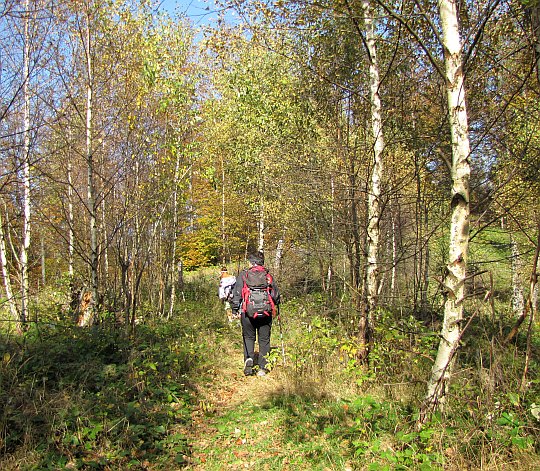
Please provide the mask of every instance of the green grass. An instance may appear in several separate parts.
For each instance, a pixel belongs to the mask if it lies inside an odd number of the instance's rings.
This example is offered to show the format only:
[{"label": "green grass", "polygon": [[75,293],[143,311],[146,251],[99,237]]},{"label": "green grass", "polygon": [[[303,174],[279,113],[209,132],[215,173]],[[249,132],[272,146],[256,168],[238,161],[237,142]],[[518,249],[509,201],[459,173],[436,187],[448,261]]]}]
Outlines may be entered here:
[{"label": "green grass", "polygon": [[[540,467],[538,413],[539,398],[538,331],[534,330],[528,390],[518,392],[524,363],[525,334],[521,332],[513,346],[501,346],[498,325],[492,322],[489,306],[475,299],[467,302],[467,312],[478,311],[464,337],[444,413],[438,414],[420,431],[414,426],[439,338],[430,326],[412,317],[382,309],[375,316],[375,341],[368,366],[357,363],[357,340],[354,334],[354,314],[343,310],[338,317],[330,316],[320,293],[289,300],[282,306],[282,325],[274,324],[270,374],[267,378],[243,377],[240,327],[228,324],[214,291],[215,279],[208,275],[188,279],[186,295],[170,322],[147,315],[147,322],[137,326],[134,336],[113,325],[82,329],[59,323],[55,326],[35,325],[21,337],[4,332],[0,344],[0,468],[8,470],[67,469],[207,470],[240,469],[281,470],[372,470],[463,469],[533,469]],[[483,255],[494,255],[500,249],[488,243]],[[283,367],[280,332],[287,357]],[[500,322],[511,322],[501,315]]]},{"label": "green grass", "polygon": [[146,461],[159,463],[162,459],[182,461],[188,451],[185,437],[174,430],[179,425],[190,421],[191,400],[189,386],[189,373],[195,366],[192,353],[196,347],[187,340],[184,332],[172,325],[162,328],[139,328],[136,337],[127,336],[122,330],[96,329],[74,329],[66,326],[48,330],[31,328],[23,338],[3,338],[1,350],[0,402],[4,405],[1,418],[0,443],[3,452],[2,469],[60,469],[64,467],[108,469],[136,468]]}]

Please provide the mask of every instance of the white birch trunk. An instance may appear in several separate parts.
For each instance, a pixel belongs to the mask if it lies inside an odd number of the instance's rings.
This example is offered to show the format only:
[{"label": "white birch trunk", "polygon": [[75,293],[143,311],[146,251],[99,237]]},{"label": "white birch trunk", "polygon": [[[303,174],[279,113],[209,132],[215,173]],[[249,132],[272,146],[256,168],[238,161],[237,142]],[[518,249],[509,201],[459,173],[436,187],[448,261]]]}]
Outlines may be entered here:
[{"label": "white birch trunk", "polygon": [[265,222],[264,205],[264,201],[262,195],[260,197],[259,209],[258,232],[258,250],[264,253],[265,239],[264,241]]},{"label": "white birch trunk", "polygon": [[95,194],[94,179],[94,159],[92,145],[92,133],[93,93],[93,81],[92,64],[90,50],[90,34],[89,19],[87,16],[86,33],[87,57],[87,66],[88,78],[86,108],[86,154],[88,170],[87,196],[88,206],[90,213],[90,244],[91,254],[90,258],[91,264],[91,276],[93,303],[97,301],[98,282],[97,263],[97,235]]},{"label": "white birch trunk", "polygon": [[273,270],[276,276],[279,278],[281,271],[281,262],[283,254],[284,243],[285,235],[287,229],[285,228],[284,227],[283,232],[281,237],[278,241],[275,257],[274,264],[274,268]]},{"label": "white birch trunk", "polygon": [[379,91],[380,82],[375,40],[375,27],[372,10],[369,4],[369,0],[362,0],[362,7],[365,17],[366,41],[369,59],[370,98],[371,106],[372,133],[374,141],[373,146],[373,167],[371,177],[370,188],[368,194],[367,256],[366,284],[367,296],[367,303],[365,316],[359,329],[364,332],[364,340],[369,340],[365,338],[371,334],[371,316],[377,305],[378,291],[378,275],[379,269],[378,256],[380,241],[381,183],[383,172],[383,159],[384,143],[381,113],[382,109]]},{"label": "white birch trunk", "polygon": [[367,293],[368,309],[370,313],[376,307],[377,299],[378,257],[380,234],[380,211],[381,183],[383,171],[383,159],[384,141],[382,128],[381,105],[379,90],[380,83],[375,41],[374,24],[368,0],[362,0],[362,7],[365,13],[366,39],[369,57],[370,94],[371,106],[372,132],[374,140],[373,151],[373,166],[368,201],[367,254]]},{"label": "white birch trunk", "polygon": [[461,335],[461,324],[463,316],[463,305],[468,251],[470,210],[469,203],[469,180],[470,174],[468,125],[461,54],[461,45],[456,4],[455,0],[440,0],[438,5],[442,29],[448,105],[452,146],[452,158],[451,175],[452,181],[451,220],[449,240],[449,256],[444,283],[446,291],[444,310],[444,317],[437,356],[433,365],[425,399],[420,415],[419,424],[424,422],[434,409],[444,404],[447,386],[452,374],[452,370]]},{"label": "white birch trunk", "polygon": [[511,264],[512,278],[512,307],[515,318],[519,318],[524,313],[525,305],[523,286],[521,279],[523,266],[522,266],[521,259],[516,241],[512,235],[510,235],[510,239],[512,258]]},{"label": "white birch trunk", "polygon": [[4,287],[8,305],[11,317],[15,323],[19,323],[19,315],[15,301],[13,296],[13,292],[11,284],[11,280],[10,275],[7,258],[6,246],[3,227],[3,223],[2,218],[0,213],[0,262],[4,283]]},{"label": "white birch trunk", "polygon": [[226,208],[226,192],[225,188],[226,184],[225,175],[225,165],[223,155],[221,157],[221,206],[221,227],[222,249],[222,264],[226,263]]},{"label": "white birch trunk", "polygon": [[328,289],[333,297],[334,291],[332,288],[333,286],[333,271],[334,273],[333,265],[334,253],[335,241],[334,243],[335,235],[335,188],[334,177],[332,174],[331,179],[331,198],[330,231],[330,244],[329,263],[327,273],[326,281],[327,291]]},{"label": "white birch trunk", "polygon": [[23,141],[23,199],[24,214],[23,221],[23,234],[19,260],[20,260],[21,284],[21,304],[20,319],[22,323],[26,322],[28,318],[29,282],[28,267],[28,252],[30,247],[31,233],[31,224],[30,220],[31,214],[30,168],[30,97],[29,84],[30,38],[29,27],[30,5],[29,0],[25,0],[24,33],[23,82],[24,118]]},{"label": "white birch trunk", "polygon": [[167,318],[170,319],[172,316],[176,299],[177,270],[176,253],[177,249],[178,227],[179,218],[178,215],[178,189],[180,174],[180,153],[177,152],[174,176],[173,199],[173,230],[172,253],[170,264],[170,271],[171,289],[169,310]]},{"label": "white birch trunk", "polygon": [[106,207],[106,203],[105,198],[101,198],[101,233],[104,246],[100,250],[103,254],[103,285],[107,286],[109,275],[109,268],[108,245],[108,234],[106,222],[106,213],[107,215]]},{"label": "white birch trunk", "polygon": [[69,226],[68,247],[68,271],[70,283],[72,283],[74,276],[74,246],[75,242],[74,225],[73,193],[72,168],[71,162],[68,162],[67,172],[68,186],[68,222]]},{"label": "white birch trunk", "polygon": [[89,6],[86,4],[86,18],[84,43],[86,58],[87,77],[86,92],[86,115],[85,130],[86,134],[85,153],[87,164],[87,208],[89,212],[90,259],[91,281],[91,289],[92,297],[90,306],[86,311],[85,317],[80,324],[87,325],[91,323],[95,314],[95,307],[98,297],[98,269],[97,246],[97,215],[95,199],[94,172],[94,163],[92,134],[93,92],[93,78],[91,50],[90,25],[90,19]]}]

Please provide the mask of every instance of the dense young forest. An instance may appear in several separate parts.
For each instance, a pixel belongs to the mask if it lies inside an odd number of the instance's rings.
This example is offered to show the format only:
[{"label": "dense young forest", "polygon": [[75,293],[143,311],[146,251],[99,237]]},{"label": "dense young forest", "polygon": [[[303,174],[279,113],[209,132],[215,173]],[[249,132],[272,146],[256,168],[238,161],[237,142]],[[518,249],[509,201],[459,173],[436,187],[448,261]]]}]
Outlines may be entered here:
[{"label": "dense young forest", "polygon": [[[61,469],[334,470],[447,469],[540,469],[540,335],[537,317],[540,237],[540,5],[539,0],[318,0],[229,0],[217,5],[216,21],[196,24],[184,15],[167,13],[157,0],[3,0],[0,7],[0,468],[8,470]],[[282,293],[280,315],[274,322],[267,377],[244,377],[240,325],[229,321],[216,293],[221,265],[238,273],[252,250],[262,251]]]}]

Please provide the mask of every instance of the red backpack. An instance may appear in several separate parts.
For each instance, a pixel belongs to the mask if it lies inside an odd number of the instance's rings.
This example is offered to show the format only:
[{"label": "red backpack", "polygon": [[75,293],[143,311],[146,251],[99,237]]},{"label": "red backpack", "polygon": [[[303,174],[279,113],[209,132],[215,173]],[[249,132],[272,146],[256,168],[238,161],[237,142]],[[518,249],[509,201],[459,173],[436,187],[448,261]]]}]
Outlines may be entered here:
[{"label": "red backpack", "polygon": [[257,265],[247,270],[243,276],[242,299],[242,309],[249,318],[256,318],[264,316],[274,316],[276,310],[274,301],[271,294],[273,278],[265,267]]}]

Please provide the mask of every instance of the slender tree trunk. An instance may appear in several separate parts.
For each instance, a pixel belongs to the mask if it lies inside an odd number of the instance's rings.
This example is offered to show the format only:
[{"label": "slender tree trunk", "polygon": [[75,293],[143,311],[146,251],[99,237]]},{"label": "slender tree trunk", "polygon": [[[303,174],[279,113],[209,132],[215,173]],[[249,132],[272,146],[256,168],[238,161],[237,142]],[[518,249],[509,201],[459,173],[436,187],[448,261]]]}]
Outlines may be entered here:
[{"label": "slender tree trunk", "polygon": [[20,317],[21,323],[25,323],[28,319],[29,280],[28,267],[28,254],[30,246],[31,236],[31,225],[30,221],[31,215],[30,165],[30,92],[29,88],[30,74],[30,35],[29,28],[30,6],[29,0],[25,0],[24,31],[23,78],[24,119],[23,140],[23,189],[24,187],[23,198],[24,213],[23,222],[23,235],[20,253],[21,289],[21,306]]},{"label": "slender tree trunk", "polygon": [[[67,169],[68,191],[68,224],[69,228],[68,241],[68,270],[70,290],[72,299],[75,299],[74,270],[74,257],[75,243],[74,220],[73,191],[72,170],[72,166],[71,162],[68,162]],[[70,144],[71,146],[71,139]]]},{"label": "slender tree trunk", "polygon": [[512,234],[511,233],[510,239],[512,258],[511,262],[512,278],[512,309],[515,317],[518,318],[523,314],[525,303],[524,298],[523,287],[521,279],[523,269],[517,243]]},{"label": "slender tree trunk", "polygon": [[330,239],[329,256],[326,285],[330,296],[330,299],[333,300],[335,296],[334,283],[334,266],[333,262],[335,254],[335,209],[335,186],[334,177],[332,174],[331,179],[331,198],[330,221]]},{"label": "slender tree trunk", "polygon": [[108,244],[108,234],[106,222],[106,217],[107,211],[105,198],[102,198],[100,208],[101,206],[101,231],[102,235],[103,245],[99,252],[103,254],[103,278],[102,285],[108,286],[109,270]]},{"label": "slender tree trunk", "polygon": [[540,254],[540,221],[537,228],[537,239],[535,252],[534,256],[529,284],[529,293],[523,311],[517,319],[513,327],[507,335],[504,341],[505,345],[513,340],[517,334],[521,325],[528,314],[533,312],[536,308],[536,303],[538,275],[538,265]]},{"label": "slender tree trunk", "polygon": [[397,246],[396,229],[396,225],[395,216],[396,215],[392,214],[391,227],[391,233],[392,255],[392,261],[391,280],[391,284],[390,288],[391,294],[392,299],[395,299],[396,294],[395,291],[396,287],[397,267]]},{"label": "slender tree trunk", "polygon": [[91,297],[88,308],[84,310],[83,316],[79,321],[79,326],[85,326],[91,324],[95,319],[96,304],[98,301],[98,257],[97,234],[97,212],[95,192],[95,179],[93,147],[93,131],[92,127],[93,117],[93,69],[91,49],[90,18],[90,7],[87,3],[85,6],[85,22],[82,40],[85,56],[87,73],[85,113],[85,156],[87,167],[87,209],[89,217],[90,259]]},{"label": "slender tree trunk", "polygon": [[265,234],[264,236],[265,228],[265,207],[263,197],[261,192],[259,204],[259,209],[258,232],[258,249],[260,252],[264,252],[265,244]]},{"label": "slender tree trunk", "polygon": [[366,287],[366,305],[360,321],[359,332],[361,341],[360,356],[365,358],[369,352],[369,345],[372,340],[372,314],[377,306],[378,294],[379,263],[378,256],[380,241],[381,193],[381,184],[383,172],[383,159],[384,143],[381,113],[382,109],[379,91],[380,84],[378,63],[375,40],[375,27],[372,10],[370,6],[369,0],[362,0],[362,8],[364,16],[367,49],[369,61],[369,71],[372,133],[374,141],[373,146],[373,165],[368,196],[367,252]]},{"label": "slender tree trunk", "polygon": [[455,0],[440,0],[438,5],[442,29],[446,77],[447,95],[452,147],[451,178],[452,182],[451,217],[449,241],[449,256],[444,283],[446,291],[445,295],[444,316],[437,356],[433,365],[426,396],[421,408],[418,425],[424,423],[435,409],[443,405],[445,398],[462,332],[463,307],[469,238],[469,220],[470,216],[469,187],[470,168],[469,157],[470,149],[468,133],[468,122],[465,95],[457,7]]},{"label": "slender tree trunk", "polygon": [[[128,325],[134,325],[134,321],[136,314],[137,303],[138,269],[138,265],[140,262],[139,255],[139,251],[141,239],[141,233],[140,214],[137,210],[134,217],[134,233],[131,239],[131,244],[130,253],[131,257],[128,274],[129,280],[129,288],[130,296],[129,303],[130,309]],[[134,169],[135,175],[135,188],[137,192],[140,185],[140,166],[138,161],[136,161]]]},{"label": "slender tree trunk", "polygon": [[45,287],[46,283],[46,256],[45,243],[43,235],[42,234],[40,238],[41,254],[41,270],[42,286]]},{"label": "slender tree trunk", "polygon": [[93,119],[93,68],[91,52],[90,21],[89,5],[87,5],[85,32],[86,65],[87,69],[86,110],[86,147],[85,151],[87,163],[87,204],[90,217],[89,222],[90,248],[91,287],[93,307],[88,311],[95,315],[94,310],[98,301],[98,260],[97,227],[97,212],[95,190],[95,180],[93,147],[93,131],[92,127]]},{"label": "slender tree trunk", "polygon": [[223,155],[221,157],[221,228],[222,250],[222,264],[226,264],[226,208],[226,188],[225,169],[225,165]]},{"label": "slender tree trunk", "polygon": [[421,309],[425,312],[428,306],[429,271],[429,262],[430,256],[428,238],[429,211],[426,205],[424,203],[424,209],[422,223],[423,227],[422,236],[422,260],[421,269],[422,273],[421,280]]},{"label": "slender tree trunk", "polygon": [[422,231],[423,227],[422,222],[422,214],[424,206],[424,202],[422,199],[422,185],[421,172],[418,153],[415,153],[415,176],[416,190],[415,213],[415,249],[413,262],[414,266],[413,287],[413,291],[412,296],[414,301],[413,304],[413,312],[418,315],[422,308],[419,299],[421,295],[421,291],[420,287],[422,283],[423,271],[423,247],[424,243],[422,235]]},{"label": "slender tree trunk", "polygon": [[537,75],[537,79],[540,83],[540,4],[537,0],[536,2],[526,2],[530,4],[530,6],[526,8],[529,14],[532,28],[533,43],[533,47],[535,55],[536,69]]},{"label": "slender tree trunk", "polygon": [[170,271],[171,289],[169,309],[167,318],[171,319],[176,301],[177,270],[177,257],[176,253],[177,249],[178,227],[179,220],[178,213],[178,189],[180,174],[180,153],[177,152],[175,167],[173,187],[173,232],[172,251],[170,265]]},{"label": "slender tree trunk", "polygon": [[[339,150],[343,155],[347,166],[348,189],[347,190],[349,201],[348,207],[349,211],[350,225],[351,229],[349,235],[350,239],[346,246],[346,250],[349,260],[350,270],[350,275],[352,303],[355,308],[360,312],[362,299],[361,290],[361,260],[363,247],[361,238],[357,192],[357,170],[354,157],[350,151],[349,140],[349,127],[347,124],[345,139],[343,138],[341,129],[338,126],[337,133],[337,142]],[[347,113],[351,113],[350,104],[350,98],[349,96]]]},{"label": "slender tree trunk", "polygon": [[189,222],[188,227],[188,232],[193,232],[194,230],[195,219],[194,218],[194,207],[193,203],[194,199],[193,190],[193,172],[191,164],[188,170],[189,174],[188,186],[189,198],[186,204],[187,208],[188,218]]},{"label": "slender tree trunk", "polygon": [[4,283],[4,287],[11,317],[14,322],[18,324],[20,320],[13,294],[7,256],[3,225],[2,217],[0,212],[0,262]]},{"label": "slender tree trunk", "polygon": [[275,257],[274,264],[274,268],[273,270],[276,276],[279,278],[281,271],[281,262],[283,254],[284,242],[286,230],[286,226],[285,228],[284,226],[283,231],[281,238],[278,241]]}]

